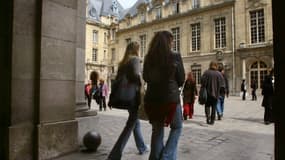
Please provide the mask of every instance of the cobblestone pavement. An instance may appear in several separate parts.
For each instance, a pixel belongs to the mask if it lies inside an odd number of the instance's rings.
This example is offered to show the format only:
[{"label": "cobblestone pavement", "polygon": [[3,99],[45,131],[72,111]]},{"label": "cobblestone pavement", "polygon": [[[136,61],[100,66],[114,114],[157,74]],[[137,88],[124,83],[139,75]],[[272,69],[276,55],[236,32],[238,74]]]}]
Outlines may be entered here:
[{"label": "cobblestone pavement", "polygon": [[[195,102],[195,106],[193,119],[184,121],[183,131],[179,141],[178,156],[178,160],[274,160],[274,124],[266,125],[263,122],[263,116],[264,110],[261,106],[261,101],[262,97],[258,97],[258,101],[245,100],[247,101],[242,101],[240,97],[230,97],[225,99],[225,107],[224,116],[221,121],[216,120],[214,125],[207,125],[204,114],[204,107]],[[99,112],[99,127],[97,128],[102,137],[102,142],[96,153],[84,153],[79,151],[75,153],[58,158],[56,160],[105,160],[125,124],[128,115],[126,111],[113,109],[105,111]],[[148,160],[148,154],[142,155],[138,155],[134,142],[133,136],[131,136],[123,154],[122,160]],[[144,137],[146,143],[150,144],[151,126],[147,121],[141,121],[142,130]],[[166,132],[164,137],[167,137],[169,128],[165,128]],[[94,109],[98,109],[97,105]]]}]

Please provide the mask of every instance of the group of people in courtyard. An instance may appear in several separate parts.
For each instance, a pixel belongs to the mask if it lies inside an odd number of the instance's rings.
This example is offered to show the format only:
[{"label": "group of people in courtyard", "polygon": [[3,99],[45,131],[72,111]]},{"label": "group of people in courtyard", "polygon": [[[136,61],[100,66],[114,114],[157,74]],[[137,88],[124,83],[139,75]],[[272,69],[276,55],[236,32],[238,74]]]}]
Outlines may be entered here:
[{"label": "group of people in courtyard", "polygon": [[[139,44],[134,41],[129,43],[126,48],[124,56],[119,65],[117,75],[126,75],[129,82],[136,85],[138,89],[135,97],[127,108],[129,115],[126,123],[116,142],[108,155],[107,160],[120,160],[123,155],[123,151],[132,132],[133,132],[136,146],[139,154],[144,154],[150,151],[149,160],[177,160],[177,147],[183,124],[183,120],[192,119],[194,112],[194,104],[198,94],[196,83],[191,71],[185,77],[185,71],[180,53],[172,51],[173,41],[173,35],[168,31],[158,31],[153,37],[149,45],[149,49],[142,65],[139,56]],[[205,104],[205,113],[206,123],[210,125],[214,124],[217,115],[218,120],[222,120],[224,109],[224,99],[229,96],[229,87],[227,78],[224,73],[224,67],[215,61],[211,61],[208,69],[201,75],[201,87],[205,87],[207,91],[207,100]],[[98,75],[95,71],[90,77],[91,78],[89,89],[86,94],[98,101],[99,106],[99,110],[106,109],[106,97],[108,94],[108,87],[102,79],[98,84]],[[141,103],[141,92],[139,88],[142,88],[143,81],[147,84],[143,100],[145,112],[152,127],[150,146],[146,144],[143,138],[141,130],[140,123],[138,116],[138,110]],[[170,127],[169,136],[164,144],[164,127]],[[273,88],[268,87],[268,89],[264,89],[263,94],[265,96],[273,93]],[[261,105],[266,106],[273,101],[269,98]],[[87,96],[89,109],[91,103]],[[269,77],[267,81],[273,81]],[[182,95],[182,103],[180,98]],[[271,117],[268,113],[267,117]],[[143,72],[141,67],[143,65]],[[95,99],[101,97],[97,100]]]},{"label": "group of people in courtyard", "polygon": [[[103,111],[102,110],[106,111],[107,107],[106,99],[109,94],[109,88],[107,84],[104,80],[105,79],[99,79],[99,74],[95,71],[93,71],[90,75],[90,79],[87,84],[85,84],[84,90],[85,94],[85,98],[87,101],[88,109],[91,109],[91,103],[93,98],[95,101],[99,106],[99,111]],[[112,109],[111,107],[108,108]]]},{"label": "group of people in courtyard", "polygon": [[[264,124],[266,124],[267,125],[274,122],[273,110],[273,106],[274,86],[274,69],[271,69],[268,75],[266,75],[262,83],[261,90],[261,95],[263,96],[261,106],[264,107],[264,118],[263,116]],[[258,87],[257,81],[255,79],[251,81],[251,91],[252,101],[257,101],[257,98],[256,91]],[[245,79],[243,79],[241,85],[241,90],[242,100],[244,101],[246,100],[247,86]]]}]

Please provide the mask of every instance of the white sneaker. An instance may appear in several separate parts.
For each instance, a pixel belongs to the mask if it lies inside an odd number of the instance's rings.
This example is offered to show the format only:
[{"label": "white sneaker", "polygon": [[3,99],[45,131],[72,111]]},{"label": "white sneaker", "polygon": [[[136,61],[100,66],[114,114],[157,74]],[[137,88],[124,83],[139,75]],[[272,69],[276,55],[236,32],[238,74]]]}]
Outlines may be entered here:
[{"label": "white sneaker", "polygon": [[150,147],[147,143],[146,148],[143,152],[139,152],[140,156],[141,155],[148,153],[150,151]]}]

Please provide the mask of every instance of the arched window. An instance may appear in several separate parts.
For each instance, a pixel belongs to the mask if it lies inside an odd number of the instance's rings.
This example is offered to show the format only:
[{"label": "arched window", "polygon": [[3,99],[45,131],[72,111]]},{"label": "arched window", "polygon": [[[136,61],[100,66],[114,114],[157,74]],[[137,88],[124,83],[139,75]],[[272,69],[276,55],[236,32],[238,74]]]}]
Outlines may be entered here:
[{"label": "arched window", "polygon": [[256,80],[257,83],[258,81],[258,88],[262,88],[262,84],[264,79],[267,74],[267,70],[268,70],[266,63],[262,61],[257,61],[253,63],[252,64],[250,67],[250,82],[253,82],[251,81]]}]

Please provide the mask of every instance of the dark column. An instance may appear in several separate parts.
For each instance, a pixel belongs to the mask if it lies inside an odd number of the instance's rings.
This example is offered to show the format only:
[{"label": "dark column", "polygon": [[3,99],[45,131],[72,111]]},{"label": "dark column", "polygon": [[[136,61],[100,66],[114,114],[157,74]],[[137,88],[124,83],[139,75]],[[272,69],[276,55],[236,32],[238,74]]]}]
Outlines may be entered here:
[{"label": "dark column", "polygon": [[274,55],[275,89],[275,93],[273,105],[273,109],[275,120],[275,160],[284,160],[285,158],[285,154],[284,150],[285,146],[285,136],[284,113],[284,79],[284,71],[282,74],[282,63],[284,63],[284,53],[285,49],[284,44],[285,41],[284,36],[285,35],[284,30],[284,24],[282,21],[282,17],[279,16],[284,14],[284,8],[282,5],[282,1],[280,1],[272,0],[273,23],[273,33],[274,51]]},{"label": "dark column", "polygon": [[10,98],[11,89],[10,91],[11,85],[11,50],[12,44],[11,46],[12,41],[11,37],[12,33],[12,14],[13,10],[12,8],[13,4],[12,1],[0,1],[0,56],[0,73],[1,77],[0,90],[1,91],[0,102],[1,107],[0,108],[0,159],[4,159],[2,160],[8,159],[8,127],[10,123],[10,109],[11,105],[10,101],[11,97]]}]

